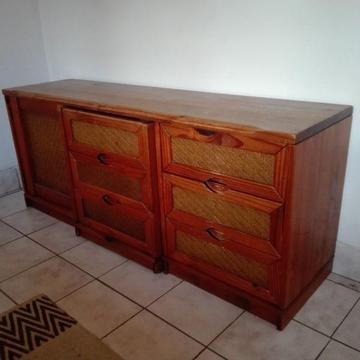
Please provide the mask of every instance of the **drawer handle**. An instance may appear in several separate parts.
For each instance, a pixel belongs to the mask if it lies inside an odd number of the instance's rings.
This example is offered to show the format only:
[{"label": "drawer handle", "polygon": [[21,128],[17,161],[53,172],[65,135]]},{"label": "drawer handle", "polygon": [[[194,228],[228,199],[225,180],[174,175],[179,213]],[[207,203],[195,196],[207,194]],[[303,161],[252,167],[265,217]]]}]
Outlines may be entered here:
[{"label": "drawer handle", "polygon": [[195,128],[195,131],[200,135],[208,137],[212,137],[212,136],[216,135],[216,132],[209,130],[199,128]]},{"label": "drawer handle", "polygon": [[119,205],[120,203],[119,201],[112,198],[108,195],[103,195],[102,198],[105,203],[112,206],[115,205]]},{"label": "drawer handle", "polygon": [[106,155],[102,153],[99,153],[96,157],[97,159],[101,164],[108,165],[108,164],[106,160]]},{"label": "drawer handle", "polygon": [[216,240],[220,241],[224,241],[225,239],[225,235],[224,233],[219,231],[214,228],[208,228],[206,231],[210,236]]},{"label": "drawer handle", "polygon": [[205,181],[204,182],[204,183],[209,190],[215,193],[223,193],[228,190],[228,188],[225,184],[218,181],[214,179],[209,179]]}]

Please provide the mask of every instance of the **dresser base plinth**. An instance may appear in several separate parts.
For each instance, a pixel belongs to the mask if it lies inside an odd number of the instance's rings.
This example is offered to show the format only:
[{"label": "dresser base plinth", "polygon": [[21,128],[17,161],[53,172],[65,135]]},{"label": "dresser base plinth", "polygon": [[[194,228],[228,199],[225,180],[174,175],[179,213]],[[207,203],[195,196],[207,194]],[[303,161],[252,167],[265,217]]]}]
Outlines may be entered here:
[{"label": "dresser base plinth", "polygon": [[332,259],[328,262],[308,286],[303,291],[294,302],[289,305],[286,309],[282,309],[270,303],[253,296],[246,292],[228,285],[203,273],[197,271],[173,260],[166,258],[164,267],[168,272],[177,276],[221,298],[234,304],[255,315],[276,325],[278,330],[284,329],[290,321],[304,304],[331,272],[332,264]]},{"label": "dresser base plinth", "polygon": [[163,268],[163,260],[159,257],[153,257],[125,244],[118,241],[110,242],[106,241],[105,236],[99,232],[92,229],[79,223],[75,224],[75,230],[77,234],[79,234],[85,238],[94,242],[102,246],[142,265],[147,268],[151,269],[154,273],[158,273],[162,272]]},{"label": "dresser base plinth", "polygon": [[50,202],[37,197],[35,197],[25,194],[24,196],[27,207],[32,207],[49,215],[59,220],[67,223],[74,226],[74,215],[71,210],[67,210]]}]

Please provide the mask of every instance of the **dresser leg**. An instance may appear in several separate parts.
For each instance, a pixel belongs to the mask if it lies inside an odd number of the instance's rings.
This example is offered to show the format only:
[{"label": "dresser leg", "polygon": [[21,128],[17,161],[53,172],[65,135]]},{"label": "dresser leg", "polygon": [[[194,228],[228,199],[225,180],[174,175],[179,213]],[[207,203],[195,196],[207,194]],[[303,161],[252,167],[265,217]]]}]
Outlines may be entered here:
[{"label": "dresser leg", "polygon": [[31,199],[27,198],[28,197],[24,196],[25,203],[27,207],[32,207],[33,204]]},{"label": "dresser leg", "polygon": [[76,236],[81,236],[81,230],[77,227],[75,227],[75,232]]},{"label": "dresser leg", "polygon": [[163,271],[165,274],[169,274],[169,265],[167,261],[165,260],[163,260]]},{"label": "dresser leg", "polygon": [[153,265],[153,272],[155,273],[159,273],[163,271],[164,265],[163,260],[161,258],[157,258],[156,260],[155,258],[155,261]]}]

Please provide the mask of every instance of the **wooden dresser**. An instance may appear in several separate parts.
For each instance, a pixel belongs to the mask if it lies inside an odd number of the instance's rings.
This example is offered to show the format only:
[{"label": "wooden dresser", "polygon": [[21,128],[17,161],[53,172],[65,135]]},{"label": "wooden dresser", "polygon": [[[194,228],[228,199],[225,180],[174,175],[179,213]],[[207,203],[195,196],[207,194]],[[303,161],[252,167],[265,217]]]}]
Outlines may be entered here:
[{"label": "wooden dresser", "polygon": [[335,249],[351,124],[352,106],[347,106],[216,94],[76,80],[59,81],[4,90],[24,186],[26,203],[74,225],[76,232],[154,270],[173,273],[274,323],[282,330],[330,272]]}]

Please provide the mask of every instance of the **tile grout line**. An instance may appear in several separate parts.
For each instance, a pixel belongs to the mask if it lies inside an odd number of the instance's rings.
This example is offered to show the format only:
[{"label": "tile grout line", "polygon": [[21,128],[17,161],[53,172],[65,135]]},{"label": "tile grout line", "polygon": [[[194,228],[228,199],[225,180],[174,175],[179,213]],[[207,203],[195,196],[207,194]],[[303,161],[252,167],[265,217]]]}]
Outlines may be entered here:
[{"label": "tile grout line", "polygon": [[294,318],[290,320],[293,321],[301,325],[318,333],[328,338],[331,338],[331,336],[327,334],[326,334],[321,331],[317,329],[313,328],[305,323],[304,323],[301,321],[297,319]]},{"label": "tile grout line", "polygon": [[323,348],[315,358],[315,360],[318,360],[324,352],[330,343],[331,342],[331,338],[328,338],[328,340],[324,347]]},{"label": "tile grout line", "polygon": [[184,282],[184,280],[182,280],[179,278],[180,280],[181,281],[177,283],[177,284],[173,286],[168,290],[158,297],[145,307],[147,309],[161,298],[173,290]]},{"label": "tile grout line", "polygon": [[[333,271],[330,273],[332,273],[338,276],[342,277],[346,279],[357,283],[360,284],[360,281],[349,277],[339,273],[337,273]],[[327,280],[334,281],[330,279],[329,279]]]},{"label": "tile grout line", "polygon": [[[42,264],[50,260],[55,258],[56,256],[57,255],[53,255],[49,257],[21,271],[15,274],[14,274],[7,278],[0,281],[0,288],[1,290],[1,285],[7,281],[12,279],[19,275],[20,275],[36,267],[37,266]],[[2,291],[4,291],[3,289]]]},{"label": "tile grout line", "polygon": [[353,305],[342,320],[336,328],[332,333],[330,336],[330,337],[332,340],[334,336],[337,331],[345,321],[348,317],[351,312],[357,305],[358,304],[360,304],[360,296],[355,302]]},{"label": "tile grout line", "polygon": [[55,301],[57,303],[61,301],[67,297],[72,295],[73,294],[77,291],[91,284],[97,279],[93,278],[91,279],[87,282],[79,287],[66,294]]},{"label": "tile grout line", "polygon": [[191,339],[202,346],[206,348],[206,345],[195,338],[187,333],[183,330],[179,328],[175,325],[171,323],[167,320],[161,317],[155,313],[150,310],[150,309],[145,308],[143,309],[160,320],[164,322],[173,328],[174,328],[180,332],[184,335]]},{"label": "tile grout line", "polygon": [[18,305],[16,301],[11,297],[3,290],[0,288],[0,293],[1,293],[9,299],[16,305],[14,306]]},{"label": "tile grout line", "polygon": [[117,326],[100,338],[98,338],[102,341],[107,337],[120,328],[136,316],[145,310],[146,310],[145,308],[141,307],[137,312]]},{"label": "tile grout line", "polygon": [[227,330],[242,316],[246,313],[246,310],[242,309],[242,312],[232,321],[216,336],[210,341],[208,345],[206,345],[206,348],[212,351],[218,355],[219,355],[224,358],[225,358],[224,356],[220,354],[215,350],[213,350],[210,346]]},{"label": "tile grout line", "polygon": [[326,279],[329,281],[338,285],[342,286],[346,288],[360,293],[360,282],[357,281],[349,278],[343,277],[346,279],[355,283],[359,285],[359,289],[354,288],[350,286],[348,286],[340,282],[335,281],[331,279]]},{"label": "tile grout line", "polygon": [[[31,233],[25,233],[18,229],[12,225],[2,220],[5,218],[1,219],[0,220],[0,221],[14,230],[15,230],[23,236],[29,237],[28,236],[30,235],[54,225],[57,223],[62,222],[58,220],[57,219],[52,217],[55,220],[53,223],[47,225],[30,232]],[[51,216],[45,213],[42,213],[50,217]],[[40,212],[39,209],[38,211]],[[23,211],[25,211],[24,209]]]},{"label": "tile grout line", "polygon": [[352,346],[345,343],[340,340],[338,340],[334,338],[333,338],[330,340],[341,344],[342,345],[355,351],[358,353],[360,353],[360,350],[356,348],[355,348]]}]

